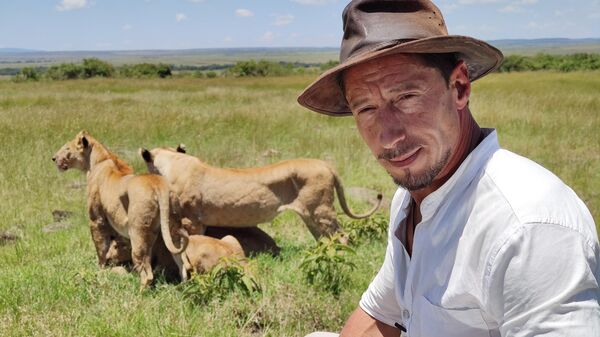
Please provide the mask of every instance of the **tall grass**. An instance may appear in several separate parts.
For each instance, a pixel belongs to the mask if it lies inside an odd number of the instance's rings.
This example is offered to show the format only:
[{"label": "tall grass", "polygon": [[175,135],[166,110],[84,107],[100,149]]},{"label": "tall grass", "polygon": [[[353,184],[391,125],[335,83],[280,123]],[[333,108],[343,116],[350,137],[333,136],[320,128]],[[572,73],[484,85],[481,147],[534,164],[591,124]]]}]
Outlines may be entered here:
[{"label": "tall grass", "polygon": [[[304,250],[316,244],[297,215],[285,213],[269,224],[260,225],[283,247],[280,257],[261,255],[254,259],[262,293],[251,296],[232,295],[223,300],[200,305],[186,298],[182,287],[159,281],[155,289],[140,294],[136,275],[119,276],[98,269],[87,225],[85,206],[85,176],[80,172],[58,173],[51,160],[52,154],[81,129],[85,129],[141,172],[145,171],[142,161],[136,154],[138,147],[173,146],[184,142],[189,152],[214,165],[234,167],[256,166],[294,157],[316,157],[334,163],[346,186],[362,186],[381,191],[389,198],[395,189],[388,176],[377,164],[360,138],[351,119],[326,117],[304,110],[295,103],[296,96],[313,78],[298,77],[226,79],[98,79],[57,82],[19,83],[0,81],[0,229],[22,233],[22,240],[0,246],[0,332],[8,336],[168,336],[300,336],[317,329],[338,330],[381,264],[386,240],[376,240],[357,246],[352,261],[358,268],[351,274],[349,285],[337,297],[306,284],[299,267]],[[471,106],[475,116],[482,126],[497,127],[502,146],[541,163],[567,182],[587,204],[596,220],[600,213],[600,73],[541,73],[494,74],[475,83]],[[53,222],[51,213],[55,208],[73,211],[69,229],[45,234],[41,228]],[[359,211],[369,206],[350,197],[352,206]]]}]

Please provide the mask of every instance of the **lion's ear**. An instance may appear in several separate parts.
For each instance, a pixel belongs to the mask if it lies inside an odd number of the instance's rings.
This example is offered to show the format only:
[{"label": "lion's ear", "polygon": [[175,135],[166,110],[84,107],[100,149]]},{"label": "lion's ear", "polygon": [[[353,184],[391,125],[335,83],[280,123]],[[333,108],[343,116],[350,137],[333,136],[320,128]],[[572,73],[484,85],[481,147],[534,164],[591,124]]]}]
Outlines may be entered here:
[{"label": "lion's ear", "polygon": [[183,144],[179,144],[176,150],[180,153],[184,153],[185,155],[186,151],[186,146]]},{"label": "lion's ear", "polygon": [[152,155],[149,150],[148,150],[144,148],[140,148],[139,151],[140,154],[146,163],[151,163],[153,162],[153,158]]},{"label": "lion's ear", "polygon": [[78,145],[82,147],[83,148],[87,148],[89,145],[89,139],[87,138],[89,134],[84,129],[77,134]]}]

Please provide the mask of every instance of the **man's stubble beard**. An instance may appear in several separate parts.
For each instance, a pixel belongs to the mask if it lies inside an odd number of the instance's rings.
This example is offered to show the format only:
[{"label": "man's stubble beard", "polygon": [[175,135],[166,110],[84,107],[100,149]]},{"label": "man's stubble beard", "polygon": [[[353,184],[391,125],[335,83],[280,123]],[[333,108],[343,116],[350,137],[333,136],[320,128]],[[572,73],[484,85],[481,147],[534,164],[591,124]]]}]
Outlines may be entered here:
[{"label": "man's stubble beard", "polygon": [[413,191],[422,189],[430,185],[433,181],[444,168],[449,161],[452,153],[451,149],[447,149],[442,158],[434,165],[428,168],[421,174],[417,175],[413,175],[409,169],[404,169],[405,175],[401,178],[396,178],[390,174],[395,184],[399,186],[404,188],[409,191]]}]

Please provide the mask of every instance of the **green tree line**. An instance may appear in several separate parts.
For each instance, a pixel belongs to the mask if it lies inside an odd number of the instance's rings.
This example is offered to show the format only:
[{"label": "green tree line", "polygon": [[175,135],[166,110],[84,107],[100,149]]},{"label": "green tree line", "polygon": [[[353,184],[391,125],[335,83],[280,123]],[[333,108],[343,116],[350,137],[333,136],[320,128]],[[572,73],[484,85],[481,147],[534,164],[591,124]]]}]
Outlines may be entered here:
[{"label": "green tree line", "polygon": [[[64,63],[47,68],[35,67],[0,69],[0,75],[4,69],[9,74],[14,74],[17,81],[48,79],[53,80],[82,79],[94,77],[158,78],[164,78],[172,76],[172,71],[180,71],[198,77],[204,77],[213,78],[218,76],[245,77],[285,76],[294,74],[315,73],[324,71],[337,65],[338,61],[331,61],[324,63],[278,62],[259,60],[240,61],[234,64],[199,66],[172,65],[143,63],[116,67],[109,63],[96,58],[89,58],[80,63]],[[600,69],[600,54],[578,53],[577,54],[561,55],[538,54],[533,56],[513,55],[508,55],[497,71],[502,72],[552,70],[561,72],[595,70]]]}]

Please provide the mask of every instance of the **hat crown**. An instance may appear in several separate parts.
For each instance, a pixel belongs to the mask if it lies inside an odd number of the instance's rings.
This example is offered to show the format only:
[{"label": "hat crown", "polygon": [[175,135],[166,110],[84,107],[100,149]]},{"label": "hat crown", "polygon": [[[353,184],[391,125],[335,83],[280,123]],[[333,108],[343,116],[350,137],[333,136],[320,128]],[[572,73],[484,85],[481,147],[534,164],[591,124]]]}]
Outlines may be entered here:
[{"label": "hat crown", "polygon": [[340,62],[372,51],[386,48],[393,44],[406,41],[438,36],[447,36],[448,32],[441,11],[431,1],[423,0],[354,0],[347,5],[343,13],[343,27],[344,33],[340,50]]}]

